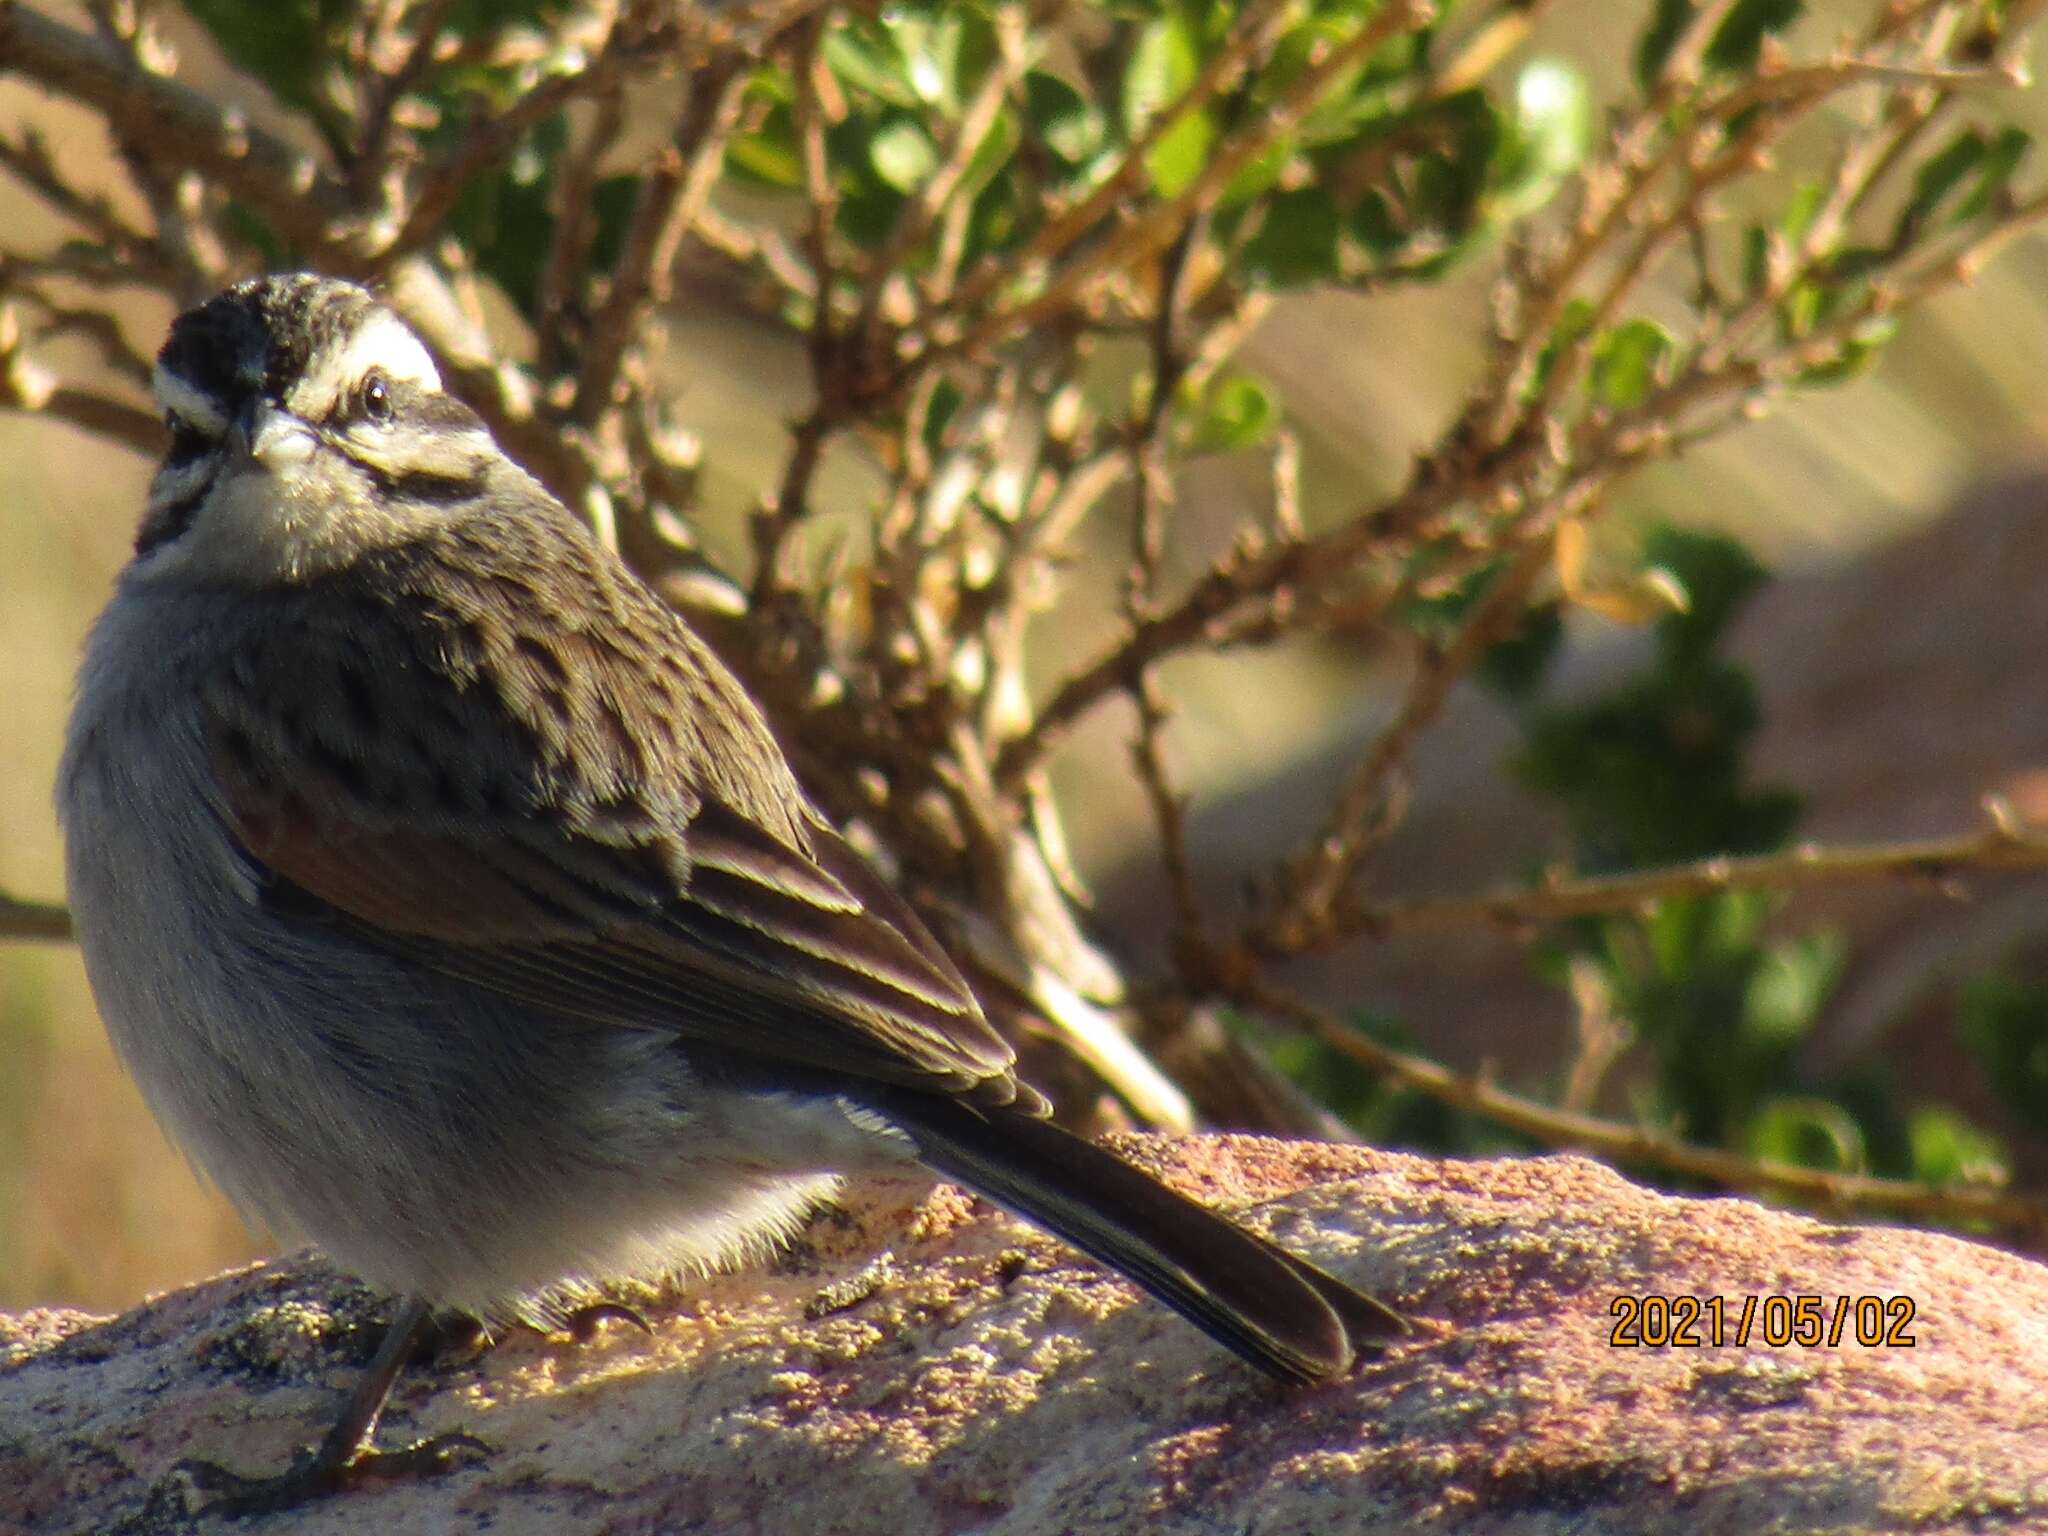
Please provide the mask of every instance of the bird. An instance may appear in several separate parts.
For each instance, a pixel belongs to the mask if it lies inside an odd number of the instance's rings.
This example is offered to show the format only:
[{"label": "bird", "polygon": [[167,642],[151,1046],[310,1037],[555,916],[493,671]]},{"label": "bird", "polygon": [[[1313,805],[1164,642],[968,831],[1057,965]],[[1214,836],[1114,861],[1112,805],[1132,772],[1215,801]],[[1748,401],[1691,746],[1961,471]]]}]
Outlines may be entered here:
[{"label": "bird", "polygon": [[1398,1311],[1057,1126],[933,930],[807,798],[756,702],[684,619],[500,446],[394,309],[365,287],[313,273],[246,279],[173,320],[152,375],[168,436],[128,562],[85,644],[57,787],[70,899],[88,978],[114,1045],[167,1134],[254,1224],[314,1242],[342,1268],[401,1299],[376,1359],[327,1437],[280,1475],[248,1478],[202,1463],[229,1498],[267,1507],[343,1488],[366,1470],[445,1465],[451,1445],[376,1450],[376,1417],[413,1344],[435,1315],[544,1322],[606,1277],[702,1271],[769,1253],[850,1175],[935,1174],[1026,1218],[1119,1272],[1272,1378],[1329,1382],[1411,1330]]}]

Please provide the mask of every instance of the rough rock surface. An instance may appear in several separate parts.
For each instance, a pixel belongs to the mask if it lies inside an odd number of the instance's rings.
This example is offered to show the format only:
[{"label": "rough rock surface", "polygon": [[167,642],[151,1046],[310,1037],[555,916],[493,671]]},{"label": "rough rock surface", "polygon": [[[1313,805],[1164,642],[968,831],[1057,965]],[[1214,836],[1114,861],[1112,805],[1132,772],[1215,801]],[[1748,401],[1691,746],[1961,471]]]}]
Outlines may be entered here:
[{"label": "rough rock surface", "polygon": [[[233,1526],[247,1532],[740,1533],[1221,1533],[2008,1532],[2048,1530],[2048,1268],[1978,1244],[1916,1231],[1834,1225],[1738,1201],[1664,1198],[1577,1157],[1449,1164],[1349,1147],[1224,1138],[1124,1141],[1133,1155],[1427,1320],[1423,1334],[1339,1384],[1303,1392],[1277,1388],[1067,1249],[944,1187],[921,1199],[853,1196],[777,1267],[692,1283],[667,1300],[637,1297],[653,1334],[610,1323],[589,1343],[524,1335],[408,1371],[395,1396],[381,1443],[462,1428],[490,1443],[489,1457],[439,1479],[362,1488],[318,1506]],[[225,1528],[186,1514],[185,1456],[269,1472],[321,1429],[374,1343],[384,1303],[303,1258],[236,1272],[109,1319],[53,1311],[0,1319],[0,1531],[53,1534]],[[1722,1296],[1727,1339],[1691,1347],[1616,1346],[1616,1297]],[[1838,1342],[1768,1344],[1761,1305],[1746,1344],[1733,1340],[1745,1297],[1852,1298]],[[1910,1298],[1909,1342],[1858,1343],[1854,1297]]]}]

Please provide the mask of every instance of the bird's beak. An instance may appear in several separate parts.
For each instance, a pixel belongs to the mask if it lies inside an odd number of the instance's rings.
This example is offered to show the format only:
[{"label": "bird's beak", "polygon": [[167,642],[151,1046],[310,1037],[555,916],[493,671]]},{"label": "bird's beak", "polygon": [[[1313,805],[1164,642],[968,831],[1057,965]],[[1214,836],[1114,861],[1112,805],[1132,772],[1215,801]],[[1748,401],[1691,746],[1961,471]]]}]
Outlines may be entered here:
[{"label": "bird's beak", "polygon": [[316,445],[313,435],[304,423],[290,412],[258,395],[249,401],[235,423],[236,432],[248,456],[273,472],[288,470],[310,457]]}]

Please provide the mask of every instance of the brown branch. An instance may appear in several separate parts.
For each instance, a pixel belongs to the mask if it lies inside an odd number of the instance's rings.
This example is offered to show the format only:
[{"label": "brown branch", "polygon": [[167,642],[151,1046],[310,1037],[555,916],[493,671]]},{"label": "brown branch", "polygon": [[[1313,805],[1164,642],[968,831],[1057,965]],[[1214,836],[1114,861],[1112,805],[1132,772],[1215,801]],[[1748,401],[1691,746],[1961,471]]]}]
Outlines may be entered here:
[{"label": "brown branch", "polygon": [[366,103],[350,170],[352,190],[359,199],[372,194],[386,171],[391,149],[391,135],[398,103],[423,80],[433,62],[434,54],[458,0],[426,0],[410,18],[411,38],[397,69],[375,73],[366,86]]},{"label": "brown branch", "polygon": [[1658,1132],[1548,1106],[1497,1087],[1482,1077],[1459,1074],[1436,1062],[1380,1044],[1331,1013],[1253,981],[1241,987],[1237,1001],[1290,1024],[1392,1082],[1550,1145],[1581,1149],[1618,1163],[1642,1164],[1735,1189],[1764,1190],[1787,1195],[1824,1209],[1880,1211],[1956,1225],[1987,1224],[2016,1237],[2036,1239],[2048,1233],[2048,1201],[1999,1188],[1969,1185],[1941,1186],[1905,1180],[1832,1172],[1690,1144]]},{"label": "brown branch", "polygon": [[[956,340],[946,340],[932,350],[940,355],[973,355],[1012,334],[1029,329],[1076,305],[1084,291],[1105,273],[1128,269],[1160,252],[1196,216],[1210,208],[1237,175],[1300,124],[1335,81],[1395,37],[1426,25],[1435,13],[1434,0],[1390,0],[1350,38],[1319,56],[1246,128],[1220,145],[1194,180],[1176,196],[1147,209],[1055,274],[1042,290],[1026,301],[988,314]],[[964,298],[956,308],[972,312]]]},{"label": "brown branch", "polygon": [[65,942],[75,937],[70,915],[62,905],[19,899],[0,893],[0,940],[15,940],[39,942]]},{"label": "brown branch", "polygon": [[899,275],[905,261],[958,191],[1012,88],[1022,76],[1029,57],[1026,45],[1026,21],[1020,7],[1000,6],[993,17],[997,56],[982,84],[954,126],[951,141],[936,170],[903,205],[883,247],[871,259],[852,333],[872,339],[883,296],[891,279]]},{"label": "brown branch", "polygon": [[[800,29],[799,57],[793,67],[796,90],[793,117],[799,147],[806,212],[803,237],[805,252],[817,288],[810,332],[810,350],[814,373],[822,374],[828,365],[834,328],[832,318],[834,262],[832,258],[834,228],[839,205],[839,194],[828,159],[825,137],[825,105],[820,85],[830,79],[821,52],[827,24],[823,16],[810,17]],[[821,394],[826,381],[820,378]]]},{"label": "brown branch", "polygon": [[822,407],[806,416],[793,431],[791,451],[778,492],[755,513],[750,525],[756,564],[748,606],[751,611],[765,612],[790,591],[784,568],[787,538],[807,512],[810,486],[833,428]]},{"label": "brown branch", "polygon": [[208,178],[249,206],[288,239],[320,258],[338,248],[351,210],[343,183],[317,160],[247,122],[241,114],[178,82],[146,71],[125,51],[104,39],[46,18],[17,0],[0,0],[0,75],[12,74],[97,111],[121,139],[152,145],[157,157]]},{"label": "brown branch", "polygon": [[[165,252],[155,240],[126,221],[104,195],[88,192],[71,184],[58,168],[44,135],[32,126],[24,129],[18,142],[0,138],[0,166],[59,215],[80,228],[111,253],[109,259],[89,273],[80,262],[66,257],[60,264],[67,273],[102,286],[121,284],[168,286],[175,275]],[[53,268],[60,265],[58,258],[48,259]]]},{"label": "brown branch", "polygon": [[1337,791],[1323,825],[1284,866],[1279,907],[1270,918],[1256,925],[1246,943],[1263,950],[1262,936],[1273,934],[1272,948],[1286,949],[1297,926],[1316,923],[1349,883],[1365,853],[1390,830],[1396,819],[1389,802],[1400,797],[1393,787],[1417,738],[1438,717],[1455,684],[1467,675],[1491,645],[1513,631],[1538,580],[1550,569],[1552,545],[1549,537],[1533,537],[1488,588],[1448,646],[1422,660],[1396,714]]},{"label": "brown branch", "polygon": [[10,308],[0,304],[0,410],[13,410],[55,418],[125,445],[153,458],[161,453],[165,439],[162,424],[153,413],[62,381],[30,358],[23,347],[18,318]]},{"label": "brown branch", "polygon": [[672,141],[642,180],[607,298],[593,320],[571,414],[581,424],[590,426],[611,403],[625,351],[649,309],[669,299],[676,253],[718,177],[726,140],[738,116],[745,83],[735,60],[722,60],[698,72]]},{"label": "brown branch", "polygon": [[641,28],[615,23],[593,58],[582,70],[548,76],[508,107],[475,118],[456,147],[425,168],[403,225],[390,243],[390,251],[401,253],[419,250],[437,238],[466,186],[509,158],[527,132],[581,98],[602,95],[617,88],[630,73],[652,66],[670,53],[676,40],[673,30],[664,26]]},{"label": "brown branch", "polygon": [[[1191,221],[1161,259],[1152,336],[1152,378],[1143,417],[1132,426],[1131,459],[1134,481],[1132,559],[1125,590],[1125,613],[1134,628],[1150,616],[1166,543],[1166,519],[1173,491],[1165,434],[1189,359],[1180,331],[1192,255],[1207,239],[1207,216]],[[1163,736],[1171,714],[1154,673],[1145,666],[1127,686],[1137,715],[1137,731],[1131,745],[1134,766],[1149,801],[1160,842],[1160,854],[1175,907],[1175,950],[1186,955],[1187,968],[1201,969],[1206,948],[1205,919],[1186,839],[1186,797],[1173,787],[1164,756]]]},{"label": "brown branch", "polygon": [[1050,751],[1075,723],[1109,695],[1123,691],[1144,666],[1202,642],[1240,606],[1283,589],[1315,588],[1373,552],[1396,548],[1427,535],[1445,512],[1463,502],[1482,502],[1527,477],[1552,451],[1549,444],[1531,433],[1475,463],[1454,440],[1416,464],[1406,489],[1376,508],[1354,514],[1324,534],[1271,544],[1247,536],[1170,606],[1141,620],[1129,633],[1060,684],[1038,713],[1029,732],[1005,744],[995,765],[999,781],[1009,786]]},{"label": "brown branch", "polygon": [[839,424],[847,403],[838,336],[833,323],[833,231],[839,200],[826,152],[824,89],[829,81],[821,51],[828,21],[820,14],[806,17],[797,27],[796,96],[793,112],[807,205],[803,241],[816,288],[807,351],[817,401],[793,433],[791,452],[777,494],[756,511],[749,525],[756,561],[749,606],[758,613],[785,604],[791,590],[783,569],[788,539],[808,513],[809,490],[825,448]]},{"label": "brown branch", "polygon": [[1049,220],[1016,252],[989,258],[959,287],[947,308],[953,313],[971,315],[1017,275],[1056,259],[1118,208],[1144,180],[1146,159],[1168,131],[1237,83],[1252,59],[1265,49],[1293,11],[1287,0],[1257,0],[1222,44],[1205,61],[1195,79],[1175,102],[1164,105],[1146,124],[1116,167],[1083,200]]},{"label": "brown branch", "polygon": [[625,127],[624,91],[602,92],[595,98],[593,120],[583,142],[560,158],[549,191],[555,220],[538,282],[534,310],[536,373],[540,378],[553,380],[566,371],[586,326],[590,260],[598,230],[596,199],[599,166],[617,143]]},{"label": "brown branch", "polygon": [[1681,865],[1583,879],[1550,874],[1534,885],[1513,885],[1475,896],[1379,901],[1343,895],[1320,917],[1288,935],[1266,935],[1253,947],[1260,956],[1275,959],[1327,947],[1353,937],[1494,927],[1516,933],[1573,918],[1644,909],[1657,903],[1746,889],[1786,891],[1887,880],[1924,881],[1944,886],[1973,871],[2048,871],[2048,838],[2024,833],[2007,810],[1994,808],[1992,824],[1983,832],[1945,838],[1828,848],[1807,843],[1781,852],[1740,857],[1719,856]]}]

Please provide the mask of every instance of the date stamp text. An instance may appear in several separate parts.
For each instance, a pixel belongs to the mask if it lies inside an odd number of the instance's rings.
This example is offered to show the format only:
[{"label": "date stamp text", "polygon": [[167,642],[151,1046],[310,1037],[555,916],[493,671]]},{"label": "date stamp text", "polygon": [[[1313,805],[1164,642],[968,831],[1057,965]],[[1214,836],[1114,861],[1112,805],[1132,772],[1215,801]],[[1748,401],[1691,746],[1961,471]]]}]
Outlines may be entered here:
[{"label": "date stamp text", "polygon": [[1609,1310],[1616,1321],[1608,1342],[1615,1348],[1694,1348],[1745,1347],[1753,1342],[1771,1346],[1895,1348],[1916,1347],[1911,1326],[1918,1311],[1915,1299],[1904,1295],[1748,1295],[1736,1297],[1647,1294],[1616,1294]]}]

